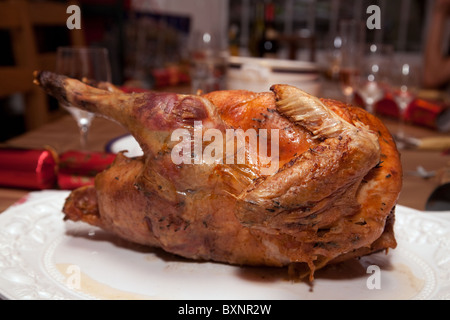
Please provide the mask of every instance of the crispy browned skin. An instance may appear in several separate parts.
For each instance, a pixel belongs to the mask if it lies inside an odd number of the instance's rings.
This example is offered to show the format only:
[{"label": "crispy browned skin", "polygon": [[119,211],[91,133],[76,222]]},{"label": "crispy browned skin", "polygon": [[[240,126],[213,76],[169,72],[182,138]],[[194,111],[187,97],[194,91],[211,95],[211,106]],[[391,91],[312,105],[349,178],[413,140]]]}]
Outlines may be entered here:
[{"label": "crispy browned skin", "polygon": [[[49,93],[61,100],[67,100],[81,108],[101,114],[121,123],[132,133],[143,149],[145,155],[131,160],[120,153],[112,166],[97,176],[94,187],[81,188],[72,192],[63,209],[67,219],[84,221],[110,231],[128,240],[141,244],[160,247],[169,252],[192,259],[211,260],[242,265],[284,266],[306,263],[312,271],[331,262],[340,261],[384,249],[397,247],[393,231],[394,209],[400,191],[402,174],[398,152],[390,134],[377,118],[360,109],[329,100],[320,100],[290,86],[274,85],[271,92],[257,93],[245,91],[220,91],[198,96],[154,92],[131,94],[94,88],[80,82],[47,72],[36,74],[36,81]],[[270,175],[262,175],[259,161],[253,164],[175,164],[171,158],[171,151],[176,142],[170,140],[171,133],[178,128],[193,130],[194,121],[202,121],[203,129],[214,128],[224,133],[226,129],[279,129],[280,170]]]}]

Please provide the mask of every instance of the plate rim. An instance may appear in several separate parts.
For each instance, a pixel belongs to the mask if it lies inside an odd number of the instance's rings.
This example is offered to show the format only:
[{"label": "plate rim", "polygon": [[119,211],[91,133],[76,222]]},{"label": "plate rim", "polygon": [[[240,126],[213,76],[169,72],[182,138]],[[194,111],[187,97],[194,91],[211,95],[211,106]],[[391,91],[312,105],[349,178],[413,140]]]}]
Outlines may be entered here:
[{"label": "plate rim", "polygon": [[122,139],[126,138],[130,136],[133,136],[129,133],[125,133],[110,140],[106,143],[104,148],[105,152],[110,153],[116,153],[114,152],[113,152],[112,147],[116,142]]}]

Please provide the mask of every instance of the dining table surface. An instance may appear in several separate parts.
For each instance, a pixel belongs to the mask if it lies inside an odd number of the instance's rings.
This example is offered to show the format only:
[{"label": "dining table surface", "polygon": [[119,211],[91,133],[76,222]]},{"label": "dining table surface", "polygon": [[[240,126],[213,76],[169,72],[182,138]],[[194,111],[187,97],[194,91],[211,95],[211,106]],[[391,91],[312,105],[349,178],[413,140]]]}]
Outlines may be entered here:
[{"label": "dining table surface", "polygon": [[[420,150],[412,148],[400,150],[403,173],[403,185],[397,204],[425,212],[426,202],[434,190],[443,183],[444,179],[448,179],[450,167],[450,152],[443,150]],[[79,149],[79,132],[75,120],[68,114],[47,124],[1,143],[0,146],[16,147],[32,149],[42,149],[49,145],[59,154],[66,151]],[[94,151],[106,151],[106,146],[114,139],[128,134],[127,130],[117,123],[105,118],[95,117],[90,128],[87,150]],[[2,212],[33,190],[5,187],[0,186],[0,212]],[[425,127],[407,124],[405,130],[407,135],[417,138],[445,136],[449,136],[449,133],[444,133]],[[379,116],[387,127],[393,134],[397,129],[398,123],[395,119]],[[424,176],[422,172],[431,173]]]}]

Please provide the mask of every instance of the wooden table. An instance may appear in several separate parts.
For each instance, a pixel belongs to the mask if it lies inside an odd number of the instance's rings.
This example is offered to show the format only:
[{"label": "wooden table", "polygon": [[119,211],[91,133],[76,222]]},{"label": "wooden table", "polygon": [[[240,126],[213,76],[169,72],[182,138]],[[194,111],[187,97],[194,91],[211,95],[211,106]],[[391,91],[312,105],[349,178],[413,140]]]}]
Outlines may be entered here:
[{"label": "wooden table", "polygon": [[[444,179],[449,179],[450,175],[450,155],[442,151],[429,151],[412,149],[400,150],[403,172],[403,185],[398,204],[420,210],[425,210],[426,201],[436,187],[443,183]],[[407,135],[418,138],[441,136],[448,136],[448,134],[440,133],[433,130],[415,126],[407,126],[405,129]],[[421,166],[427,171],[436,173],[434,177],[428,178],[423,178],[417,175],[417,168]],[[397,122],[390,119],[382,119],[391,132],[396,132]]]},{"label": "wooden table", "polygon": [[[431,193],[441,182],[441,173],[446,166],[450,166],[450,156],[437,151],[402,150],[401,154],[404,173],[404,179],[403,188],[398,203],[402,205],[420,210],[424,210],[426,201]],[[46,145],[50,145],[59,153],[69,150],[77,149],[79,145],[78,133],[75,121],[69,115],[35,130],[7,141],[7,145],[28,148],[42,148]],[[94,151],[103,151],[107,142],[112,139],[127,133],[125,129],[113,122],[103,118],[95,118],[90,131],[88,149]],[[30,190],[25,190],[0,187],[0,212],[1,212],[27,194]],[[406,129],[408,134],[419,137],[442,135],[432,130],[420,127],[408,126]],[[437,175],[427,180],[409,173],[416,171],[419,165],[429,171],[436,171]],[[384,119],[385,123],[391,131],[395,131],[396,126],[396,122],[388,119]]]}]

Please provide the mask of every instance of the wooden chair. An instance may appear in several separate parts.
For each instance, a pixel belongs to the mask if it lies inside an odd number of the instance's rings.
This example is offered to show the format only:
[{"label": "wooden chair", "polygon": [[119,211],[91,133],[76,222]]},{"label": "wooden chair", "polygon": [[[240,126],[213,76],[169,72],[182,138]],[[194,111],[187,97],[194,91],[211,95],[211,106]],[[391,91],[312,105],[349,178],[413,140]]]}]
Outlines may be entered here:
[{"label": "wooden chair", "polygon": [[[67,28],[66,23],[69,15],[66,11],[68,6],[72,4],[78,4],[74,1],[69,1],[66,3],[47,1],[28,1],[29,15],[33,27],[62,27]],[[51,70],[55,69],[56,59],[56,52],[51,52],[39,53],[38,51],[38,64],[42,69]],[[79,30],[75,29],[71,30],[67,29],[69,40],[69,44],[73,46],[85,46],[85,40],[83,30]]]},{"label": "wooden chair", "polygon": [[[68,15],[66,11],[68,4],[58,2],[44,1],[8,0],[0,2],[0,29],[9,30],[11,41],[11,47],[14,58],[14,66],[0,66],[0,97],[4,98],[17,93],[23,94],[25,106],[25,128],[29,130],[34,129],[50,121],[57,115],[53,115],[50,110],[47,96],[42,89],[33,84],[33,71],[43,69],[53,70],[56,62],[56,52],[39,54],[38,45],[35,36],[35,26],[65,26]],[[85,45],[82,30],[70,30],[70,44],[75,45]]]}]

